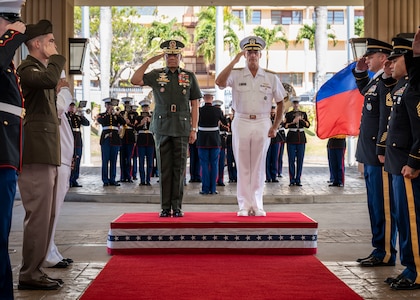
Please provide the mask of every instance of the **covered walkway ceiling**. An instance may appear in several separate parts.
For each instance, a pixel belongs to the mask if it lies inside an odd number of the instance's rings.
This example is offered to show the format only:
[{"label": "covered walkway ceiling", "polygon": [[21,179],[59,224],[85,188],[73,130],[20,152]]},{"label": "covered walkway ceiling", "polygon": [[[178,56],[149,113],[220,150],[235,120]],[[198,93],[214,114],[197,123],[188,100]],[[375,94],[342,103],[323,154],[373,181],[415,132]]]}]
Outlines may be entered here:
[{"label": "covered walkway ceiling", "polygon": [[227,4],[230,6],[304,6],[364,6],[364,0],[261,0],[256,2],[255,0],[228,0],[228,4],[226,0],[160,0],[158,4],[156,0],[75,0],[75,5],[78,6],[158,6],[226,6]]}]

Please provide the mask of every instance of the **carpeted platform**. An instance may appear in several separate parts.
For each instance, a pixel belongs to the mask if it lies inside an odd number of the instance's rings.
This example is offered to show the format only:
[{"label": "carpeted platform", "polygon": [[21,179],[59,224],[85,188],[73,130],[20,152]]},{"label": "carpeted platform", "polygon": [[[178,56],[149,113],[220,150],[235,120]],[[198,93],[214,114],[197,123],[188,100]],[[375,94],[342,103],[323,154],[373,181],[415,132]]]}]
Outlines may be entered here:
[{"label": "carpeted platform", "polygon": [[149,299],[181,299],[185,300],[236,299],[329,300],[361,300],[359,296],[327,269],[316,257],[308,255],[301,256],[295,255],[290,256],[256,255],[117,255],[112,257],[106,266],[84,293],[80,300]]},{"label": "carpeted platform", "polygon": [[316,253],[317,245],[317,222],[300,212],[286,212],[268,213],[266,217],[237,217],[235,213],[219,213],[189,212],[182,218],[159,218],[157,213],[124,213],[111,223],[107,243],[108,253],[112,255],[117,254],[164,254],[191,253],[198,254],[221,253],[268,254],[297,255],[310,255]]}]

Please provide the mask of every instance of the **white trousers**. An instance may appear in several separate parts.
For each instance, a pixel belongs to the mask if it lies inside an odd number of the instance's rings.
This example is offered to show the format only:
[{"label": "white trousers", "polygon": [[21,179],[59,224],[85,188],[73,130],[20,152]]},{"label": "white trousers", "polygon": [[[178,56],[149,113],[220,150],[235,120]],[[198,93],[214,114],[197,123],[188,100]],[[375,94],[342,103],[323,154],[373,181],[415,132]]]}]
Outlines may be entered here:
[{"label": "white trousers", "polygon": [[265,177],[266,156],[270,143],[270,139],[268,133],[272,123],[269,117],[250,119],[246,117],[239,117],[235,116],[232,122],[232,144],[237,170],[237,199],[240,210],[263,210],[263,197]]},{"label": "white trousers", "polygon": [[57,168],[58,174],[57,178],[57,182],[55,214],[55,220],[54,218],[52,233],[46,256],[42,265],[44,267],[51,267],[55,265],[63,259],[63,257],[60,253],[54,241],[56,228],[62,205],[63,205],[65,197],[69,189],[69,183],[71,172],[71,167],[63,164]]}]

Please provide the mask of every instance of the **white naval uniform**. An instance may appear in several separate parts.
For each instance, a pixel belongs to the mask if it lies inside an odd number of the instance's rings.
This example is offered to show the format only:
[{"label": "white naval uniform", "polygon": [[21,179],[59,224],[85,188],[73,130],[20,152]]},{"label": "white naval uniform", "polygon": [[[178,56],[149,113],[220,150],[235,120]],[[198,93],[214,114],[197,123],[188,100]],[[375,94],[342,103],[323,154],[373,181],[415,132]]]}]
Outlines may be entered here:
[{"label": "white naval uniform", "polygon": [[50,242],[46,256],[42,265],[44,267],[51,267],[55,265],[63,259],[63,257],[60,253],[55,243],[54,239],[58,218],[67,192],[69,188],[71,170],[71,166],[74,149],[74,139],[72,129],[65,114],[73,98],[68,88],[64,87],[63,86],[57,96],[57,114],[61,120],[60,127],[61,165],[57,169],[57,183],[56,196],[55,217]]},{"label": "white naval uniform", "polygon": [[274,73],[268,72],[261,68],[259,68],[255,78],[247,67],[240,69],[233,69],[227,80],[227,86],[232,87],[232,107],[235,111],[232,123],[232,145],[238,173],[237,182],[237,197],[239,210],[255,211],[259,210],[263,210],[263,195],[265,176],[265,168],[267,152],[270,144],[270,139],[267,135],[272,124],[270,117],[273,98],[276,103],[283,101],[287,94],[282,84],[279,79]]}]

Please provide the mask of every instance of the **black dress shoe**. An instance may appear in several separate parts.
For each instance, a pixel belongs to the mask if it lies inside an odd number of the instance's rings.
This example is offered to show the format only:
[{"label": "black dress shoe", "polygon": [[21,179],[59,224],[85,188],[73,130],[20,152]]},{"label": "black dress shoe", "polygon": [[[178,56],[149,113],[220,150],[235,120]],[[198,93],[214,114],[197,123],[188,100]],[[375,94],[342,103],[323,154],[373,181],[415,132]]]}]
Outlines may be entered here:
[{"label": "black dress shoe", "polygon": [[331,187],[343,187],[343,184],[337,183],[333,183],[328,185]]},{"label": "black dress shoe", "polygon": [[290,183],[289,186],[295,186],[297,184],[293,183]]},{"label": "black dress shoe", "polygon": [[76,182],[76,183],[71,184],[71,187],[83,187],[83,186]]},{"label": "black dress shoe", "polygon": [[402,277],[402,278],[395,282],[391,283],[390,287],[395,290],[409,290],[420,289],[420,284],[416,283],[409,279],[405,277]]},{"label": "black dress shoe", "polygon": [[120,186],[121,184],[117,182],[114,182],[109,184],[112,186]]},{"label": "black dress shoe", "polygon": [[210,192],[206,192],[200,191],[199,194],[204,195],[208,195],[209,193]]},{"label": "black dress shoe", "polygon": [[276,179],[273,179],[272,182],[274,183],[278,183],[280,181]]},{"label": "black dress shoe", "polygon": [[301,186],[303,185],[300,183],[296,183],[295,185],[300,187]]},{"label": "black dress shoe", "polygon": [[171,217],[171,213],[170,210],[166,209],[164,209],[160,212],[159,217]]},{"label": "black dress shoe", "polygon": [[264,181],[267,183],[270,183],[272,181],[269,179]]},{"label": "black dress shoe", "polygon": [[180,210],[176,209],[178,210],[174,210],[173,213],[173,217],[183,217],[184,215],[184,213]]},{"label": "black dress shoe", "polygon": [[104,183],[103,185],[104,187],[109,186],[109,183]]},{"label": "black dress shoe", "polygon": [[217,183],[217,186],[225,186],[225,185],[222,181],[221,183]]},{"label": "black dress shoe", "polygon": [[355,261],[358,262],[359,262],[359,263],[364,260],[370,259],[372,256],[372,254],[371,254],[368,256],[363,258],[359,258]]},{"label": "black dress shoe", "polygon": [[390,285],[390,284],[398,282],[402,277],[403,279],[403,275],[401,274],[396,277],[389,277],[384,280],[384,282]]},{"label": "black dress shoe", "polygon": [[216,191],[214,192],[209,192],[209,194],[218,194],[218,192]]},{"label": "black dress shoe", "polygon": [[384,262],[374,256],[371,256],[369,259],[363,260],[360,262],[361,266],[365,267],[369,267],[386,266],[395,266],[395,262]]},{"label": "black dress shoe", "polygon": [[62,286],[56,281],[52,280],[47,277],[49,276],[44,276],[37,280],[19,281],[18,285],[18,289],[21,290],[56,290],[60,288]]},{"label": "black dress shoe", "polygon": [[146,186],[151,186],[151,184],[152,183],[148,182],[147,181]]},{"label": "black dress shoe", "polygon": [[131,178],[134,180],[135,180],[139,179],[136,177]]},{"label": "black dress shoe", "polygon": [[68,264],[72,264],[74,262],[73,259],[69,258],[63,258],[62,262],[63,261],[64,261],[68,263]]},{"label": "black dress shoe", "polygon": [[63,260],[59,262],[53,266],[49,267],[50,268],[67,268],[69,265],[70,264],[66,261]]}]

